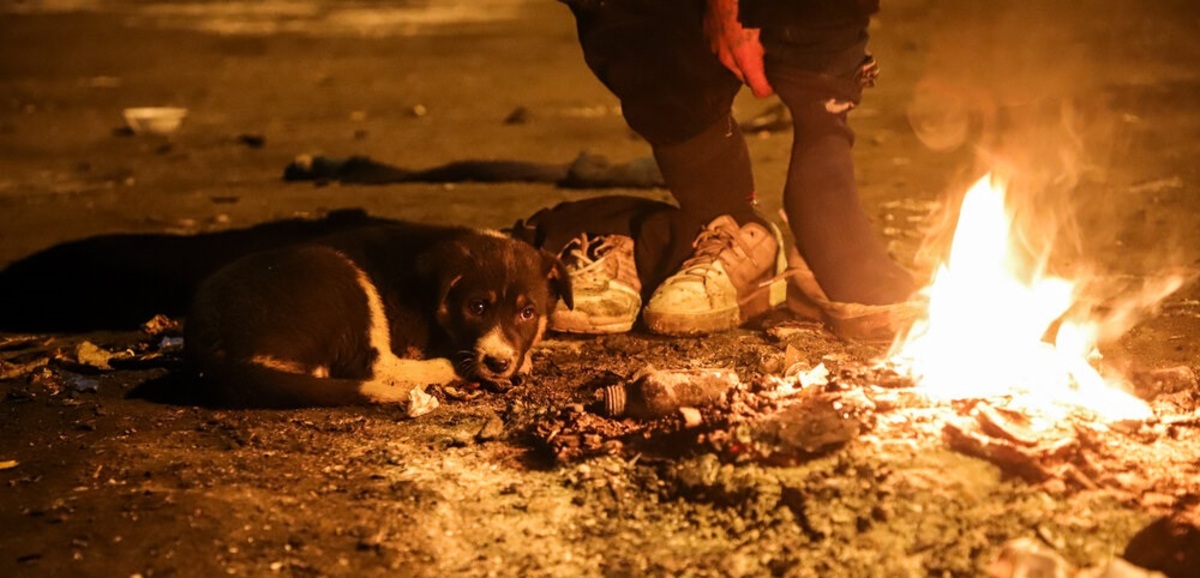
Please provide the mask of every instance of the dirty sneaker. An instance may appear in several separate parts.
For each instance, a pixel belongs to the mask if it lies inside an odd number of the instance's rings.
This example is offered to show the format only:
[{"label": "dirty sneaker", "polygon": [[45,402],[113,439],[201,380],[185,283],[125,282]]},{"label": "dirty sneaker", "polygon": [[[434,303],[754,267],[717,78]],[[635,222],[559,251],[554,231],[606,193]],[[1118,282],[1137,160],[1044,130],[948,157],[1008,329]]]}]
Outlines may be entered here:
[{"label": "dirty sneaker", "polygon": [[633,327],[641,308],[640,281],[637,275],[633,251],[633,241],[629,236],[617,235],[590,236],[583,234],[569,242],[559,254],[569,272],[574,300],[574,309],[568,309],[561,301],[550,317],[549,326],[552,331],[591,334],[605,334],[627,332]]},{"label": "dirty sneaker", "polygon": [[912,326],[913,322],[922,314],[926,306],[919,297],[894,304],[874,305],[831,301],[817,281],[813,273],[795,247],[791,247],[787,254],[788,268],[785,274],[789,281],[787,291],[787,308],[799,316],[823,322],[829,330],[843,340],[872,343],[888,343],[895,339],[897,334]]},{"label": "dirty sneaker", "polygon": [[655,333],[674,336],[707,334],[732,329],[782,303],[786,297],[786,280],[781,276],[787,265],[782,249],[782,239],[777,228],[751,223],[740,227],[729,215],[722,215],[708,224],[695,241],[692,255],[682,266],[679,272],[668,278],[656,289],[643,312],[643,319],[648,329]]}]

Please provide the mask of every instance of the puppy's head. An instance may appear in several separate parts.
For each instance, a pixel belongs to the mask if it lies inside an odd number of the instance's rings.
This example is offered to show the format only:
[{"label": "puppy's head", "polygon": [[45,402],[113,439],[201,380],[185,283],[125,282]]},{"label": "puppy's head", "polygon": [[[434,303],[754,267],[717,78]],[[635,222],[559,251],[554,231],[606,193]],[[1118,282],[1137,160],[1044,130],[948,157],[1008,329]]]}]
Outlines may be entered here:
[{"label": "puppy's head", "polygon": [[460,375],[504,387],[510,384],[519,373],[528,371],[530,349],[543,336],[549,316],[560,298],[571,308],[573,303],[568,273],[562,263],[552,254],[498,234],[473,233],[442,243],[422,260],[421,268],[437,286],[436,320],[453,347],[455,365]]}]

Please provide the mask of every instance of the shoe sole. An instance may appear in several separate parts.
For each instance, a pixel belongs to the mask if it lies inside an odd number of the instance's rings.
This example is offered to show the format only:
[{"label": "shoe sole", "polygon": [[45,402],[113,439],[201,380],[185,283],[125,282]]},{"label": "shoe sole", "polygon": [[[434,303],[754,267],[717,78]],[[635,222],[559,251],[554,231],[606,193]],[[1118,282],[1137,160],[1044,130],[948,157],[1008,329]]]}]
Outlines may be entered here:
[{"label": "shoe sole", "polygon": [[788,286],[785,279],[775,279],[769,283],[758,287],[739,302],[740,316],[740,325],[781,306],[787,301]]},{"label": "shoe sole", "polygon": [[629,332],[637,319],[616,319],[600,321],[594,317],[567,311],[569,312],[556,312],[551,315],[548,326],[551,331],[563,333],[586,334],[612,334]]},{"label": "shoe sole", "polygon": [[741,321],[739,308],[735,306],[724,309],[686,314],[657,312],[647,309],[643,311],[643,320],[648,330],[656,334],[671,336],[689,336],[702,335],[731,330],[739,326]]},{"label": "shoe sole", "polygon": [[760,287],[742,299],[740,305],[718,310],[690,314],[672,313],[662,313],[647,309],[643,311],[643,320],[649,330],[653,333],[670,336],[691,336],[708,334],[732,330],[757,317],[782,305],[786,298],[787,285],[785,280],[778,280]]}]

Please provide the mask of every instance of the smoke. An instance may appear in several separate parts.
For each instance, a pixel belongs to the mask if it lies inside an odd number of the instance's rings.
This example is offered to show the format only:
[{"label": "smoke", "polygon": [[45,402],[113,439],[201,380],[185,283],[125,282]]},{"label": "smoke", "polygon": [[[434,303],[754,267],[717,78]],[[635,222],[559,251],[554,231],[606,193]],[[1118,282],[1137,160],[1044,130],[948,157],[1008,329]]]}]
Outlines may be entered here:
[{"label": "smoke", "polygon": [[[951,201],[917,257],[921,265],[943,259],[958,209],[957,203],[968,184],[986,172],[1006,183],[1016,225],[1015,236],[1034,260],[1055,267],[1076,267],[1102,251],[1130,221],[1129,199],[1116,198],[1128,189],[1113,171],[1132,148],[1128,95],[1171,71],[1150,68],[1173,45],[1191,46],[1188,19],[1180,21],[1178,11],[1198,12],[1196,8],[1172,0],[1147,3],[1130,0],[944,0],[926,4],[930,23],[923,65],[907,113],[915,135],[931,150],[944,151],[970,149],[972,162],[950,186]],[[1160,244],[1153,255],[1163,267],[1181,258],[1177,251],[1165,259]]]},{"label": "smoke", "polygon": [[1088,320],[1100,341],[1115,340],[1153,313],[1166,298],[1197,278],[1197,268],[1185,266],[1196,257],[1187,221],[1157,218],[1153,207],[1169,185],[1187,186],[1169,171],[1181,170],[1144,151],[1151,118],[1174,122],[1163,103],[1163,80],[1194,86],[1200,51],[1191,39],[1200,17],[1200,5],[1164,0],[1149,3],[1126,0],[999,0],[995,1],[945,0],[927,4],[931,22],[923,66],[907,111],[914,133],[930,150],[965,153],[970,162],[950,184],[948,198],[917,255],[917,266],[927,269],[946,260],[962,197],[970,183],[986,172],[1007,186],[1013,238],[1019,262],[1029,263],[1022,276],[1053,275],[1076,280],[1080,301],[1066,317]]}]

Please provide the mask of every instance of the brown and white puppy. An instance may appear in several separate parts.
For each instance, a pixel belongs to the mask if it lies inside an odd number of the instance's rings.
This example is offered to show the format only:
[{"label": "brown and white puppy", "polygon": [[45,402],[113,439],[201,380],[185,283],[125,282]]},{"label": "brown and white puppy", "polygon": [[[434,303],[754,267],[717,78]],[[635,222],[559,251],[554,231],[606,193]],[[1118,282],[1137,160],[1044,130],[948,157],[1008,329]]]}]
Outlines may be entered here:
[{"label": "brown and white puppy", "polygon": [[459,378],[479,380],[504,388],[529,367],[530,348],[543,336],[548,316],[560,298],[572,305],[568,273],[554,255],[497,233],[463,228],[400,223],[368,227],[325,237],[312,242],[246,256],[220,269],[199,286],[185,324],[185,355],[200,379],[201,395],[214,404],[238,407],[306,407],[406,401],[412,388],[447,383]]}]

